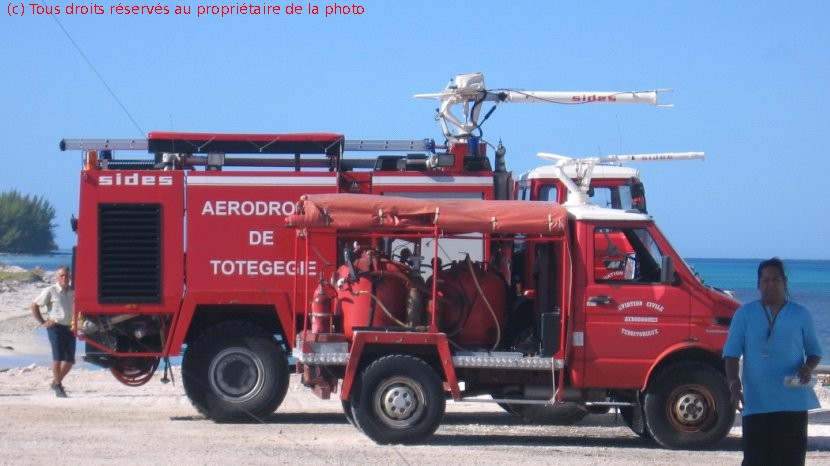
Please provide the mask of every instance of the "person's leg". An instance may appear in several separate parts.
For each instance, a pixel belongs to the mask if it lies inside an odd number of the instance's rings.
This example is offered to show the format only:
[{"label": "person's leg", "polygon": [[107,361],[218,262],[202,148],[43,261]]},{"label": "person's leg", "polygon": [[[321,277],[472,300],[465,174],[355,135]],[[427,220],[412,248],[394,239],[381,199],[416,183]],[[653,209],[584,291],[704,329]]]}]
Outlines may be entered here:
[{"label": "person's leg", "polygon": [[61,362],[59,372],[59,383],[62,383],[63,379],[70,371],[75,361],[76,340],[71,330],[67,327],[62,327],[60,331],[60,358]]},{"label": "person's leg", "polygon": [[57,384],[61,385],[64,378],[70,371],[73,365],[73,363],[69,361],[60,361],[59,366]]},{"label": "person's leg", "polygon": [[50,343],[52,355],[52,362],[51,366],[53,378],[52,387],[54,389],[56,385],[59,385],[62,379],[61,372],[61,364],[62,356],[60,335],[56,327],[47,328],[47,334]]},{"label": "person's leg", "polygon": [[63,377],[61,374],[62,370],[61,368],[62,364],[62,361],[52,361],[51,370],[52,370],[53,380],[52,385],[53,383],[53,389],[55,385],[60,385],[61,381]]},{"label": "person's leg", "polygon": [[807,424],[808,418],[806,410],[800,412],[786,412],[774,413],[774,421],[771,425],[775,441],[771,442],[774,446],[773,456],[771,458],[772,464],[792,466],[804,465],[805,461],[807,444]]},{"label": "person's leg", "polygon": [[742,464],[744,466],[767,465],[770,457],[772,440],[770,429],[769,414],[755,414],[742,417],[742,441],[744,458]]},{"label": "person's leg", "polygon": [[[56,326],[54,332],[53,359],[57,360],[53,364],[53,373],[54,379],[52,388],[56,391],[57,396],[62,397],[67,397],[62,384],[64,378],[70,371],[75,361],[75,357],[76,341],[72,332],[68,327]],[[50,335],[50,341],[53,339]]]},{"label": "person's leg", "polygon": [[63,378],[65,375],[63,367],[65,363],[64,361],[52,361],[52,367],[53,381],[51,387],[55,393],[57,397],[61,398],[65,398],[66,394],[63,388],[62,383]]}]

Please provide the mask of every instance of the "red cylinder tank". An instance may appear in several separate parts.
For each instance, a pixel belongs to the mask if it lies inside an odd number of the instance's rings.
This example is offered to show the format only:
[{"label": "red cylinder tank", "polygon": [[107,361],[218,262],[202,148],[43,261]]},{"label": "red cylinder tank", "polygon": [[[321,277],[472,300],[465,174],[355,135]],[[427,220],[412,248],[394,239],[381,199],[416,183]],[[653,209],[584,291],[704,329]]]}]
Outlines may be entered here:
[{"label": "red cylinder tank", "polygon": [[333,332],[333,315],[331,311],[331,295],[327,292],[332,286],[322,281],[315,290],[314,297],[312,304],[310,317],[312,333],[318,334],[329,333]]},{"label": "red cylinder tank", "polygon": [[482,348],[491,348],[497,345],[504,324],[507,295],[507,285],[502,277],[491,269],[486,269],[479,263],[456,262],[439,274],[438,290],[443,296],[443,303],[438,311],[439,329],[447,334],[457,344],[467,349]]},{"label": "red cylinder tank", "polygon": [[343,332],[347,338],[351,338],[355,327],[373,327],[404,326],[406,318],[407,282],[407,269],[405,265],[379,257],[376,251],[366,250],[352,263],[357,277],[356,281],[349,280],[351,270],[345,264],[339,268],[336,275],[339,283],[344,283],[337,291],[337,298],[342,316]]}]

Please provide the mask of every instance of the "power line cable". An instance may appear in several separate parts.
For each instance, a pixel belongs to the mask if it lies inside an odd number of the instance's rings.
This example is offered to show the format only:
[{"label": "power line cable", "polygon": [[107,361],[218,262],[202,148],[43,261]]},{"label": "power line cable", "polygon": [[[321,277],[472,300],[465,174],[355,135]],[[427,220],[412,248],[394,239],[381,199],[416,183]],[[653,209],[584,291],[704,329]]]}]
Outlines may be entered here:
[{"label": "power line cable", "polygon": [[102,75],[83,51],[67,30],[53,12],[52,17],[78,52],[95,74],[113,98],[137,129],[141,135],[146,137],[146,132],[141,127],[112,89]]}]

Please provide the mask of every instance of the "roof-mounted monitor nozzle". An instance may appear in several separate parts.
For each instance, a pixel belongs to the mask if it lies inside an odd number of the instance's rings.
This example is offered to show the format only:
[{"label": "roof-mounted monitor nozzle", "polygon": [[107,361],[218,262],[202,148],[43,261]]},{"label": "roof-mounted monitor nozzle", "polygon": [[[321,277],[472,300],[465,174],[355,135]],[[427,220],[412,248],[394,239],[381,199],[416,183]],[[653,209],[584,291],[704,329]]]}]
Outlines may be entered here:
[{"label": "roof-mounted monitor nozzle", "polygon": [[[552,153],[537,153],[539,157],[554,161],[554,174],[568,190],[566,205],[584,205],[589,203],[588,191],[590,186],[594,167],[599,164],[620,164],[624,162],[656,161],[693,160],[704,160],[704,152],[683,152],[677,153],[667,152],[665,153],[619,155],[610,155],[599,157],[576,158]],[[564,166],[576,165],[577,183],[565,174]]]},{"label": "roof-mounted monitor nozzle", "polygon": [[[658,94],[672,89],[661,89],[646,91],[626,91],[620,92],[610,91],[528,91],[512,89],[486,89],[483,73],[458,74],[440,93],[416,94],[414,98],[440,100],[441,104],[437,110],[436,119],[440,122],[445,137],[451,142],[458,142],[469,137],[482,137],[481,126],[489,117],[501,102],[518,103],[549,103],[565,105],[604,104],[645,104],[666,107],[672,106],[658,104]],[[493,106],[482,118],[481,111],[483,102],[493,102]],[[453,114],[454,106],[462,106],[462,115]]]}]

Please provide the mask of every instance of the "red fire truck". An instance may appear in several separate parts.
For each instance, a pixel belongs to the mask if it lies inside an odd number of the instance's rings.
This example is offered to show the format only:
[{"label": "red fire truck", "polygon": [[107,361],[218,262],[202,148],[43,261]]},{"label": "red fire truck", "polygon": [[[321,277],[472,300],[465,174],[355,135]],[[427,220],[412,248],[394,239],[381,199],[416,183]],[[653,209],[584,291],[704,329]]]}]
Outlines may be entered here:
[{"label": "red fire truck", "polygon": [[[480,108],[483,102],[528,101],[535,93],[487,92],[480,75],[463,75],[441,93],[427,96],[442,100],[439,116],[447,141],[443,146],[431,141],[347,140],[340,134],[224,134],[153,132],[145,139],[64,139],[61,150],[82,150],[79,217],[72,223],[78,237],[74,254],[77,336],[86,342],[86,360],[110,369],[119,380],[133,386],[148,382],[162,360],[181,355],[185,391],[197,409],[212,419],[224,421],[269,415],[278,407],[287,389],[290,364],[288,356],[303,322],[296,317],[303,307],[292,294],[296,278],[309,278],[311,287],[337,267],[340,253],[335,235],[326,242],[316,241],[313,254],[301,260],[294,256],[294,232],[284,227],[284,217],[295,213],[300,195],[320,193],[353,193],[410,197],[485,200],[513,198],[514,183],[504,164],[504,147],[496,147],[492,165],[481,132]],[[588,196],[591,189],[603,190],[609,198],[642,198],[642,188],[633,169],[608,176],[573,171],[579,190]],[[656,92],[636,93],[540,93],[546,101],[609,103],[656,103]],[[529,191],[524,199],[565,201],[565,186],[532,174],[519,183],[519,191]],[[455,248],[444,246],[443,262],[456,261],[461,252],[470,252],[473,260],[483,260],[484,249],[465,251],[465,242],[458,240]],[[556,160],[562,171],[574,170],[578,163],[561,159]],[[459,105],[466,109],[462,118],[454,117],[451,109]],[[614,204],[622,208],[646,204],[637,202]]]},{"label": "red fire truck", "polygon": [[[496,201],[430,200],[337,194],[305,196],[287,222],[298,229],[298,258],[314,257],[319,234],[324,245],[334,232],[344,253],[329,281],[321,278],[304,318],[293,353],[303,369],[303,382],[325,398],[338,389],[347,418],[377,443],[411,443],[423,441],[439,427],[447,397],[463,402],[486,394],[509,410],[525,411],[569,401],[590,410],[617,405],[625,422],[636,432],[668,448],[712,447],[726,437],[735,417],[720,355],[730,320],[739,304],[724,293],[704,286],[686,266],[648,215],[587,205]],[[605,255],[609,233],[628,250],[625,276],[597,277],[594,272],[595,257]],[[481,258],[442,262],[439,252],[445,242],[463,239],[483,248]],[[309,290],[309,277],[298,278],[297,290]]]}]

